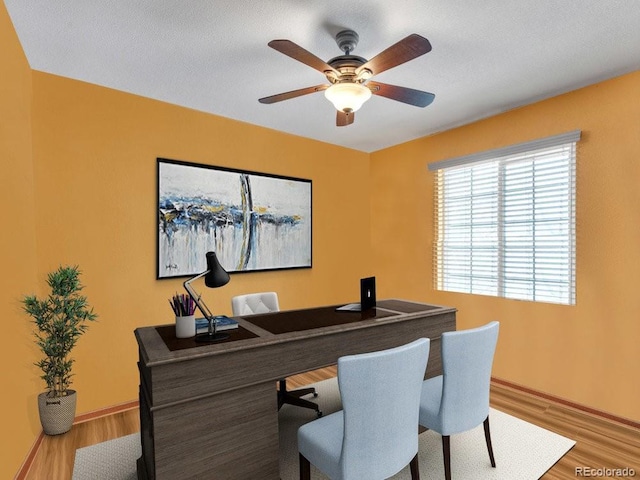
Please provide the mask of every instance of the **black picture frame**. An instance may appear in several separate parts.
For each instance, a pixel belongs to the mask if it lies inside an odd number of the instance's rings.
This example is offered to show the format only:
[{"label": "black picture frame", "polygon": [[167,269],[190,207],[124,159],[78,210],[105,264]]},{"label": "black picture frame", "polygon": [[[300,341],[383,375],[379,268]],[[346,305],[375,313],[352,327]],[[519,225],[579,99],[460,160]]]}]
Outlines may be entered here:
[{"label": "black picture frame", "polygon": [[206,252],[215,251],[222,266],[230,273],[312,268],[312,181],[308,179],[249,171],[157,157],[157,263],[156,267],[157,279],[193,276],[206,270]]}]

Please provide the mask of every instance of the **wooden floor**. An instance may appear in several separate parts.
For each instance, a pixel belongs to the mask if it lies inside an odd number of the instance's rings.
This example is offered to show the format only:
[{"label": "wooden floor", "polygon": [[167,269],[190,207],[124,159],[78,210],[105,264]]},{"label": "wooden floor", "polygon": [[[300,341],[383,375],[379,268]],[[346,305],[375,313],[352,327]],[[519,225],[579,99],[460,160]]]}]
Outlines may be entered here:
[{"label": "wooden floor", "polygon": [[[569,452],[543,476],[544,480],[580,478],[575,469],[617,469],[630,468],[634,470],[636,478],[640,478],[640,429],[573,408],[493,381],[491,392],[491,405],[502,411],[577,441],[573,449]],[[76,449],[133,433],[139,431],[138,408],[128,410],[74,425],[70,432],[57,436],[45,436],[25,478],[31,480],[71,480]],[[295,388],[336,376],[336,367],[321,369],[288,378],[288,387]],[[612,475],[599,478],[623,478]]]}]

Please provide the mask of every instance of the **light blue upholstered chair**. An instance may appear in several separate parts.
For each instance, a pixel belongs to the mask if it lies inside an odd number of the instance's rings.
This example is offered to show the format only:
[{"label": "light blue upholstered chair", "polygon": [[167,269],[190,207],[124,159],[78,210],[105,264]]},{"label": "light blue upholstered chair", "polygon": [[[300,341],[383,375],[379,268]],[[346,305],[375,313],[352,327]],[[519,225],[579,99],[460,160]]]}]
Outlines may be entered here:
[{"label": "light blue upholstered chair", "polygon": [[382,480],[394,475],[409,464],[413,480],[419,480],[418,459],[418,415],[421,385],[424,378],[429,352],[429,340],[424,338],[402,346],[382,351],[342,357],[338,361],[338,382],[343,406],[342,410],[306,424],[298,429],[298,443],[301,480],[308,480],[310,476],[310,462],[333,480]]},{"label": "light blue upholstered chair", "polygon": [[443,375],[425,380],[422,387],[419,424],[442,435],[442,444],[444,460],[445,480],[451,480],[450,451],[450,435],[464,432],[484,423],[485,438],[492,467],[496,466],[491,443],[489,423],[489,397],[491,370],[499,331],[499,322],[493,321],[482,327],[460,331],[442,333],[441,348]]},{"label": "light blue upholstered chair", "polygon": [[[276,292],[260,292],[235,296],[232,299],[232,308],[233,316],[245,316],[263,313],[277,312],[280,310],[278,296]],[[277,402],[278,400],[278,410],[285,404],[289,404],[305,408],[315,410],[318,417],[322,416],[319,406],[313,402],[299,397],[311,394],[317,398],[317,391],[313,388],[305,388],[291,391],[287,390],[286,383],[286,379],[280,379],[279,382]]]}]

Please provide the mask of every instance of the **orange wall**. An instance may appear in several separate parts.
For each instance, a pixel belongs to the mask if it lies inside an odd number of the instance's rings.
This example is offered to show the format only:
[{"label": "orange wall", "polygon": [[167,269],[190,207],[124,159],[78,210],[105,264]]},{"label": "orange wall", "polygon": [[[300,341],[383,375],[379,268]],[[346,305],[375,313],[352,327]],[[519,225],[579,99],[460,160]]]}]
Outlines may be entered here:
[{"label": "orange wall", "polygon": [[31,71],[5,9],[4,2],[0,2],[0,93],[0,204],[3,208],[0,253],[2,272],[0,276],[0,304],[2,308],[2,344],[0,348],[1,382],[5,390],[0,401],[0,422],[5,433],[1,437],[0,478],[12,478],[33,442],[38,429],[37,408],[34,391],[39,381],[36,368],[32,365],[35,348],[31,342],[29,325],[21,309],[19,298],[32,287],[36,276],[36,239],[34,223],[35,218],[33,192],[33,168],[31,148]]},{"label": "orange wall", "polygon": [[100,318],[77,344],[74,387],[79,391],[78,412],[85,412],[137,398],[138,374],[136,367],[137,351],[133,330],[137,327],[174,321],[166,299],[182,289],[182,279],[156,281],[156,156],[202,163],[312,179],[313,183],[313,269],[237,274],[226,287],[205,293],[208,305],[217,312],[229,314],[231,296],[258,290],[277,290],[284,309],[351,300],[357,295],[357,278],[369,272],[369,209],[367,185],[354,179],[369,177],[368,155],[92,85],[34,71],[33,150],[35,165],[36,237],[41,240],[37,271],[43,275],[61,263],[79,264],[84,273],[85,292]]},{"label": "orange wall", "polygon": [[[459,128],[376,152],[371,155],[371,192],[372,246],[381,297],[399,296],[457,307],[459,329],[474,326],[496,319],[501,320],[501,331],[494,369],[495,376],[627,418],[640,420],[640,349],[638,343],[640,336],[640,223],[640,101],[640,72],[635,72]],[[566,132],[580,128],[584,134],[578,145],[577,174],[577,305],[571,307],[434,291],[432,279],[433,203],[433,174],[427,171],[427,163]]]}]

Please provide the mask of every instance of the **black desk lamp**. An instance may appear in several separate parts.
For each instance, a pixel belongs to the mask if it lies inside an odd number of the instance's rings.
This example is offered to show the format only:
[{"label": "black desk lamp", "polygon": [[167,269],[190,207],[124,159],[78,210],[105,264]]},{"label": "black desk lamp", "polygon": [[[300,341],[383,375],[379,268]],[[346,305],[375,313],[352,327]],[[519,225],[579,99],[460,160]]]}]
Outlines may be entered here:
[{"label": "black desk lamp", "polygon": [[184,282],[184,286],[186,290],[204,316],[208,321],[208,332],[201,334],[195,336],[196,342],[213,342],[223,340],[229,338],[229,333],[217,332],[217,328],[215,318],[199,294],[196,293],[191,286],[191,282],[205,276],[205,285],[210,288],[217,288],[225,285],[230,281],[230,277],[218,261],[215,252],[207,252],[206,256],[207,266],[206,271]]}]

